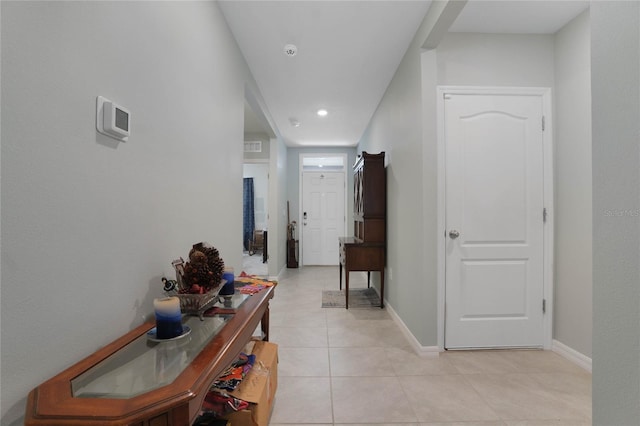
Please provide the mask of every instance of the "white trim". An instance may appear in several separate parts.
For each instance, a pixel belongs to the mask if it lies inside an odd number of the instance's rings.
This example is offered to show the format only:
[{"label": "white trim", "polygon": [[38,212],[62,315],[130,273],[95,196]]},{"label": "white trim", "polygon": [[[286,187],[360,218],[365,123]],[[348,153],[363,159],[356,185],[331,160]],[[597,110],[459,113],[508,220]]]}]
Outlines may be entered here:
[{"label": "white trim", "polygon": [[553,193],[553,130],[551,89],[542,87],[488,87],[466,86],[437,86],[437,180],[438,184],[437,195],[437,306],[438,311],[437,326],[437,338],[438,348],[444,351],[445,343],[445,293],[446,285],[445,274],[446,258],[445,235],[446,230],[445,209],[445,172],[444,95],[448,93],[457,94],[496,94],[541,96],[545,121],[545,128],[543,132],[543,179],[544,191],[543,200],[544,206],[547,210],[547,220],[544,227],[543,258],[543,296],[546,300],[546,312],[543,318],[543,348],[549,351],[552,347],[553,303],[554,216]]},{"label": "white trim", "polygon": [[243,161],[244,164],[269,164],[270,162],[270,158],[250,159],[245,158]]},{"label": "white trim", "polygon": [[592,373],[592,359],[589,357],[562,343],[554,339],[553,342],[552,349],[551,350],[561,356],[577,365],[582,368]]},{"label": "white trim", "polygon": [[285,263],[282,267],[276,276],[270,276],[267,278],[271,281],[274,281],[279,282],[286,277],[286,274],[288,270]]},{"label": "white trim", "polygon": [[543,105],[543,115],[545,119],[545,127],[543,133],[543,155],[544,167],[543,171],[544,177],[543,183],[544,187],[543,203],[547,213],[545,225],[543,231],[544,244],[543,275],[544,282],[543,286],[544,298],[546,302],[546,312],[543,318],[544,323],[543,330],[545,334],[543,339],[544,345],[544,349],[550,350],[552,347],[553,333],[554,291],[554,272],[553,270],[554,258],[554,153],[553,138],[554,126],[551,93],[551,88],[541,88]]},{"label": "white trim", "polygon": [[417,355],[427,357],[443,351],[440,347],[436,346],[422,346],[405,324],[386,299],[385,300],[385,308],[389,313],[392,319],[400,329],[400,330],[407,340],[411,347],[416,353]]},{"label": "white trim", "polygon": [[[342,171],[344,178],[344,219],[343,228],[346,232],[348,228],[347,223],[348,195],[348,179],[347,170],[349,169],[348,158],[348,154],[344,153],[300,153],[298,158],[299,170],[298,177],[299,175],[298,185],[299,189],[298,202],[298,225],[299,229],[298,234],[298,255],[299,267],[303,267],[303,234],[301,224],[303,212],[303,157],[342,157],[344,167]],[[337,170],[333,173],[339,173]]]}]

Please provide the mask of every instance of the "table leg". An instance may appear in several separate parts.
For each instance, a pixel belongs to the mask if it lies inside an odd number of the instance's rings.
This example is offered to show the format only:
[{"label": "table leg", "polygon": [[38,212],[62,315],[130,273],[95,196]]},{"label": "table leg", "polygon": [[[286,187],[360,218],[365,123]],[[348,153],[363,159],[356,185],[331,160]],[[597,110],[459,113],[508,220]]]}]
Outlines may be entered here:
[{"label": "table leg", "polygon": [[269,341],[269,324],[270,310],[268,305],[265,311],[261,320],[261,330],[263,334],[263,340],[265,341]]},{"label": "table leg", "polygon": [[349,299],[349,271],[346,267],[345,270],[345,292],[346,298],[345,305],[346,309],[348,309]]},{"label": "table leg", "polygon": [[380,270],[381,283],[380,292],[380,307],[383,308],[384,308],[383,302],[384,288],[384,268]]},{"label": "table leg", "polygon": [[367,271],[367,280],[368,288],[370,288],[370,281],[371,271]]},{"label": "table leg", "polygon": [[341,262],[339,265],[339,272],[340,276],[339,281],[339,288],[341,291],[342,287],[342,272],[343,266]]}]

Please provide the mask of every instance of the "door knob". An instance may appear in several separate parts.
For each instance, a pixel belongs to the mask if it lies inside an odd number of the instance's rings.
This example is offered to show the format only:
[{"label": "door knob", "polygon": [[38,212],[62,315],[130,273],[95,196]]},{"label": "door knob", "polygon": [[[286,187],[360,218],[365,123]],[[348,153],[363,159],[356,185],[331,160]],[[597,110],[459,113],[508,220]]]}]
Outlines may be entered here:
[{"label": "door knob", "polygon": [[458,238],[460,234],[459,233],[457,230],[451,230],[449,233],[450,238],[454,239]]}]

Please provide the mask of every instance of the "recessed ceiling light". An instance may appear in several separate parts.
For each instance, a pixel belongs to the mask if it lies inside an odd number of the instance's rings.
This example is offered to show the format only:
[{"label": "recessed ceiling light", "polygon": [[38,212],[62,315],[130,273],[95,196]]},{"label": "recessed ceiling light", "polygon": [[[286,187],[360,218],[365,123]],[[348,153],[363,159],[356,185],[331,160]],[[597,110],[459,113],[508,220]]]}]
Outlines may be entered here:
[{"label": "recessed ceiling light", "polygon": [[320,109],[317,111],[317,115],[322,117],[327,116],[328,112],[326,109]]},{"label": "recessed ceiling light", "polygon": [[297,52],[297,46],[293,44],[288,44],[284,46],[284,52],[287,56],[291,57],[296,56]]}]

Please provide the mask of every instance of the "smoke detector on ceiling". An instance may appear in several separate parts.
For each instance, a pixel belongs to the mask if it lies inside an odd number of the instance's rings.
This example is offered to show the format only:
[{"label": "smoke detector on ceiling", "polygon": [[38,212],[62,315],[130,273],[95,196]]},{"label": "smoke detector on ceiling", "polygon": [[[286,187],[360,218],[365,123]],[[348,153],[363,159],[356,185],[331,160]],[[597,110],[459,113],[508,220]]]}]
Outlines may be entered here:
[{"label": "smoke detector on ceiling", "polygon": [[292,117],[290,119],[289,117],[290,124],[294,127],[300,127],[300,122],[296,119]]},{"label": "smoke detector on ceiling", "polygon": [[292,44],[288,44],[284,46],[284,52],[287,56],[291,57],[296,56],[297,52],[297,46],[296,46]]}]

